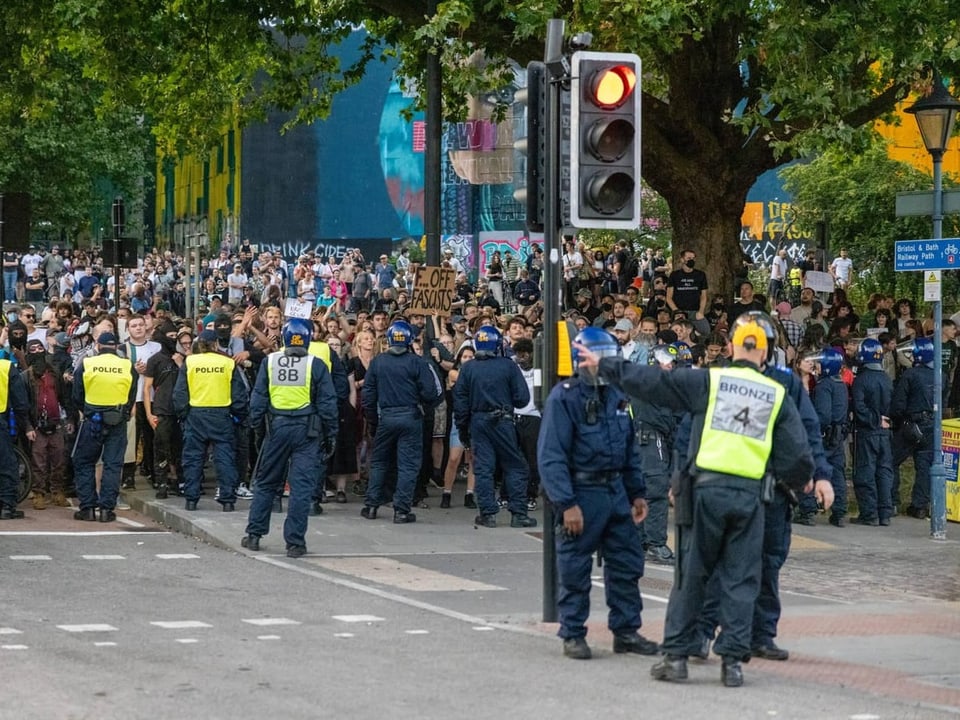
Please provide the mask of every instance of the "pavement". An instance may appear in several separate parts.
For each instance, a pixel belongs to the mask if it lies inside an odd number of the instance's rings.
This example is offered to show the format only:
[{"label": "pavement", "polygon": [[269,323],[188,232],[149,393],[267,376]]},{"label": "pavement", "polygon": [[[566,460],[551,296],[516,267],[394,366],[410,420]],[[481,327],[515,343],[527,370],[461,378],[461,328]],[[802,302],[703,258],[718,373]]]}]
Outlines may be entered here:
[{"label": "pavement", "polygon": [[[856,693],[881,704],[888,699],[898,710],[882,717],[946,717],[960,714],[960,527],[950,522],[946,540],[931,540],[929,522],[897,516],[890,527],[831,527],[821,515],[813,527],[795,525],[791,554],[780,577],[784,609],[777,642],[792,653],[787,663],[753,659],[746,675],[809,687],[811,693]],[[384,600],[454,619],[551,639],[558,626],[542,622],[542,547],[539,529],[510,529],[506,512],[500,514],[501,528],[474,528],[474,511],[462,507],[462,495],[456,494],[451,510],[439,510],[439,491],[431,490],[431,509],[419,510],[416,525],[394,525],[389,507],[374,522],[360,519],[361,499],[351,495],[347,504],[326,503],[324,515],[310,519],[307,557],[294,561],[285,559],[281,517],[273,517],[271,531],[262,541],[262,553],[252,553],[241,547],[250,502],[239,500],[236,513],[222,513],[209,486],[196,512],[185,511],[183,498],[155,499],[153,490],[142,489],[122,492],[132,511],[119,513],[125,524],[98,525],[95,529],[149,532],[157,524],[239,555],[256,559]],[[640,586],[645,602],[643,634],[652,639],[661,640],[666,602],[672,583],[672,568],[649,565]],[[602,591],[602,571],[596,570],[588,639],[595,649],[610,648]],[[720,658],[713,657],[701,667],[691,665],[691,681],[717,681]],[[93,523],[74,523],[62,508],[35,513],[26,502],[27,523],[39,516],[90,529]],[[0,534],[14,525],[2,523]]]}]

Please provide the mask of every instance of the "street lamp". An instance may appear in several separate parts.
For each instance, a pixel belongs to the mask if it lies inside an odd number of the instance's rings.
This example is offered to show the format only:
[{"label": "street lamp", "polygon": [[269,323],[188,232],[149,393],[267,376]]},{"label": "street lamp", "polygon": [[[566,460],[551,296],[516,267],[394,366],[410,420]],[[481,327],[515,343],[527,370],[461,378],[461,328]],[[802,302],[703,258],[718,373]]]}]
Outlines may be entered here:
[{"label": "street lamp", "polygon": [[[960,104],[945,88],[939,73],[934,69],[933,87],[930,93],[905,110],[915,115],[925,147],[932,157],[933,173],[933,240],[941,239],[943,214],[942,203],[942,158],[949,141]],[[931,536],[935,539],[946,539],[946,480],[942,454],[942,394],[943,382],[942,359],[942,306],[939,298],[934,304],[934,432],[933,461],[930,474],[931,512]]]}]

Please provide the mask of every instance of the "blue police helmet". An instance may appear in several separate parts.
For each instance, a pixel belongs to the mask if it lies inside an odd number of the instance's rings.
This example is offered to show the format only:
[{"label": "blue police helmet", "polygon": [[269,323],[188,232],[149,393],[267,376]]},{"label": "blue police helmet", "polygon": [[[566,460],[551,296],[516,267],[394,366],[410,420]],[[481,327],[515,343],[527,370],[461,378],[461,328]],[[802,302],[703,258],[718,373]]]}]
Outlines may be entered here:
[{"label": "blue police helmet", "polygon": [[491,325],[482,325],[476,332],[473,337],[473,342],[477,358],[484,358],[495,357],[502,354],[503,340],[502,335],[498,329]]},{"label": "blue police helmet", "polygon": [[[602,357],[617,357],[621,355],[622,350],[614,335],[598,327],[586,327],[578,333],[573,342],[583,345],[588,349]],[[582,375],[579,371],[579,350],[572,348],[572,360],[575,372]],[[586,379],[595,384],[606,384],[604,380],[594,371]]]},{"label": "blue police helmet", "polygon": [[767,339],[767,355],[766,362],[769,363],[774,359],[774,351],[778,341],[777,332],[773,320],[767,313],[757,310],[750,310],[739,315],[729,330],[729,337],[733,337],[737,328],[743,325],[748,325],[755,322],[763,331]]},{"label": "blue police helmet", "polygon": [[860,363],[865,367],[869,369],[882,370],[882,365],[883,349],[881,343],[877,340],[873,338],[866,338],[860,341],[857,351],[857,357]]},{"label": "blue police helmet", "polygon": [[820,367],[820,374],[825,377],[830,377],[838,375],[842,369],[843,365],[843,354],[839,351],[833,348],[825,348],[820,355],[819,359]]},{"label": "blue police helmet", "polygon": [[283,325],[283,338],[284,346],[288,348],[301,348],[305,350],[309,345],[312,339],[312,325],[308,320],[300,318],[291,318]]},{"label": "blue police helmet", "polygon": [[677,367],[692,367],[693,363],[693,355],[689,346],[685,343],[681,341],[677,341],[671,345],[676,351],[676,363]]},{"label": "blue police helmet", "polygon": [[927,337],[915,338],[913,342],[912,353],[912,363],[914,367],[921,366],[933,367],[934,359],[934,345],[932,339]]},{"label": "blue police helmet", "polygon": [[648,365],[654,366],[658,365],[665,368],[671,368],[675,366],[677,361],[677,349],[676,344],[658,344],[651,348],[648,353]]},{"label": "blue police helmet", "polygon": [[386,335],[388,344],[388,352],[397,355],[402,354],[408,350],[413,341],[414,336],[414,332],[410,324],[403,320],[395,320],[387,329]]}]

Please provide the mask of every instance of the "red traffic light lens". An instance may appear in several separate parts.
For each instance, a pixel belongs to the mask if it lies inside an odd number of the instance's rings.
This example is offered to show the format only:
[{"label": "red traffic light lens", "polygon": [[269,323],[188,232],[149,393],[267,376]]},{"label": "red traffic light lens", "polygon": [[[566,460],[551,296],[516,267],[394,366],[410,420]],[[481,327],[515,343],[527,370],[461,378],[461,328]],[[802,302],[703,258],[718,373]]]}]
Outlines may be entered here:
[{"label": "red traffic light lens", "polygon": [[605,109],[613,109],[622,105],[633,93],[637,79],[634,67],[630,65],[617,65],[597,71],[592,82],[592,100],[599,106]]}]

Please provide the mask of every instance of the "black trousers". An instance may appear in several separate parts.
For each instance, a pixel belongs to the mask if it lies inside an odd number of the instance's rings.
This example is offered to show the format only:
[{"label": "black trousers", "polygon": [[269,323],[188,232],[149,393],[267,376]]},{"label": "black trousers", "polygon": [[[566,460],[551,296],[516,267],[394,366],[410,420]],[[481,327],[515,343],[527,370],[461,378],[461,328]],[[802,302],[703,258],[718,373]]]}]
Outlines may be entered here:
[{"label": "black trousers", "polygon": [[528,468],[527,485],[527,499],[534,499],[539,496],[540,478],[537,461],[537,443],[540,430],[541,418],[536,416],[516,415],[515,422],[520,449],[526,459]]},{"label": "black trousers", "polygon": [[136,403],[136,413],[135,417],[136,429],[136,443],[142,443],[142,460],[140,464],[149,476],[152,482],[155,480],[155,463],[154,430],[147,419],[143,401]]}]

